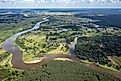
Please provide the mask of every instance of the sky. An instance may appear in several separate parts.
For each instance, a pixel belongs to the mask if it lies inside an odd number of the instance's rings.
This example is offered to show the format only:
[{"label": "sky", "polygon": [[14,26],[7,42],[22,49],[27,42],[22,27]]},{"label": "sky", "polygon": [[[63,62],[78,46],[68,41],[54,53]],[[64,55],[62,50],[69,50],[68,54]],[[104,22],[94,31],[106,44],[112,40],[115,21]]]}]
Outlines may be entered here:
[{"label": "sky", "polygon": [[121,0],[0,0],[0,8],[118,8],[120,7],[121,9]]}]

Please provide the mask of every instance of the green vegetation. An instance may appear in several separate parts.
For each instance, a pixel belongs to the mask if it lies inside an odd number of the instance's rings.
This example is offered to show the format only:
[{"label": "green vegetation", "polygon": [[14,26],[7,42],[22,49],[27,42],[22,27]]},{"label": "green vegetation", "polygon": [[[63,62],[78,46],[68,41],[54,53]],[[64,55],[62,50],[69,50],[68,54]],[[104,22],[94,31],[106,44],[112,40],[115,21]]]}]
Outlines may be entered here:
[{"label": "green vegetation", "polygon": [[119,56],[112,56],[111,58],[115,63],[113,64],[117,65],[121,65],[121,56],[117,57]]},{"label": "green vegetation", "polygon": [[[41,25],[39,30],[34,31],[26,34],[19,37],[16,42],[20,47],[23,51],[24,56],[24,60],[29,61],[35,59],[39,59],[34,57],[39,54],[67,54],[69,51],[69,46],[71,42],[73,42],[75,37],[80,37],[77,44],[76,45],[76,56],[83,60],[87,60],[91,62],[100,63],[98,64],[105,65],[105,63],[108,67],[112,67],[118,70],[120,69],[120,64],[116,65],[111,62],[111,59],[108,58],[108,56],[115,56],[115,55],[119,57],[120,55],[120,39],[120,28],[106,27],[108,28],[100,28],[90,27],[94,25],[92,23],[97,21],[98,20],[94,20],[85,18],[81,18],[73,16],[71,12],[71,15],[58,15],[48,14],[50,19],[51,20],[47,23]],[[82,37],[85,36],[87,37]]]},{"label": "green vegetation", "polygon": [[41,54],[68,54],[69,50],[69,48],[68,44],[70,44],[70,42],[74,42],[73,41],[75,37],[75,36],[82,35],[82,32],[78,31],[78,30],[82,27],[78,25],[81,23],[83,23],[84,24],[90,22],[94,22],[94,20],[82,18],[77,18],[72,15],[73,14],[69,15],[57,15],[57,16],[52,14],[50,15],[49,16],[50,21],[47,23],[41,25],[39,30],[33,31],[25,34],[19,37],[16,41],[17,45],[19,46],[22,51],[23,49],[24,60],[27,61],[33,60],[35,59],[39,59],[34,57],[36,57],[36,55]]},{"label": "green vegetation", "polygon": [[16,42],[20,47],[23,51],[24,56],[24,60],[28,61],[36,59],[38,59],[34,57],[37,56],[39,54],[47,54],[45,53],[50,54],[62,54],[60,53],[65,54],[68,50],[67,51],[67,46],[65,43],[57,42],[52,41],[54,42],[50,42],[48,41],[47,43],[47,39],[46,34],[45,35],[42,31],[36,30],[38,31],[34,31],[30,33],[28,33],[19,37]]},{"label": "green vegetation", "polygon": [[[121,68],[121,29],[119,28],[115,28],[111,27],[107,28],[95,28],[94,23],[98,21],[93,19],[76,17],[73,14],[75,13],[59,13],[55,15],[57,13],[48,12],[44,14],[42,13],[38,13],[39,15],[35,14],[31,12],[24,12],[27,14],[21,15],[23,14],[19,14],[19,16],[14,14],[9,16],[9,15],[0,16],[0,19],[4,20],[0,23],[0,33],[1,37],[0,40],[0,44],[4,41],[9,37],[16,33],[27,29],[32,27],[36,22],[41,21],[43,17],[48,16],[49,16],[50,20],[49,22],[42,24],[38,30],[32,31],[22,35],[18,37],[18,38],[15,42],[22,51],[23,53],[23,60],[26,61],[31,61],[36,60],[41,58],[37,57],[40,54],[68,54],[70,51],[69,45],[70,46],[72,41],[73,43],[75,38],[75,37],[79,37],[77,42],[76,47],[75,53],[78,58],[82,60],[92,62],[101,66],[106,64],[106,67],[111,67],[120,70]],[[24,81],[92,81],[121,81],[117,78],[116,78],[112,75],[98,72],[89,68],[83,64],[78,62],[77,63],[73,62],[65,61],[50,61],[37,67],[30,70],[25,70],[23,71],[15,69],[10,67],[10,63],[11,57],[9,53],[4,51],[0,48],[0,81],[17,81],[15,80]],[[29,15],[26,18],[25,15]]]},{"label": "green vegetation", "polygon": [[[4,40],[16,33],[20,31],[22,31],[26,29],[31,28],[34,24],[35,26],[35,21],[36,23],[39,19],[41,22],[42,18],[41,17],[37,19],[35,18],[28,19],[17,24],[12,24],[14,23],[8,24],[0,24],[0,36],[1,34],[0,43],[2,43],[4,41],[6,41]],[[8,31],[3,31],[6,30]]]},{"label": "green vegetation", "polygon": [[[34,17],[36,16],[31,17],[33,16],[27,17],[21,20],[21,19],[23,17],[15,15],[7,16],[8,15],[4,16],[6,15],[2,16],[1,14],[0,19],[4,19],[4,17],[10,20],[4,22],[2,22],[0,24],[0,37],[1,35],[0,40],[0,46],[1,44],[1,43],[7,39],[9,37],[13,35],[18,32],[25,30],[32,27],[34,24],[35,26],[35,23],[42,20],[42,16],[40,17],[41,16]],[[4,64],[2,63],[6,64],[7,61],[8,64],[8,61],[6,60],[10,60],[10,56],[11,57],[9,53],[6,52],[1,49],[0,50],[0,63]],[[13,18],[19,20],[20,20],[22,21],[19,21],[15,22],[15,20],[11,20]],[[5,59],[6,61],[4,61]],[[18,22],[20,23],[17,23]]]},{"label": "green vegetation", "polygon": [[98,63],[103,65],[108,64],[108,66],[112,67],[110,66],[112,66],[116,69],[119,70],[121,68],[120,64],[116,65],[113,66],[113,65],[109,63],[111,62],[108,58],[108,56],[115,56],[119,57],[121,53],[121,36],[119,35],[120,31],[120,29],[118,30],[113,29],[113,31],[111,28],[107,28],[104,33],[104,31],[99,31],[101,32],[96,33],[93,35],[89,34],[91,35],[87,37],[88,36],[79,37],[78,42],[76,45],[76,54],[80,59],[87,60],[91,62],[93,62]]},{"label": "green vegetation", "polygon": [[[74,16],[85,18],[87,18],[99,20],[100,21],[94,23],[97,24],[101,26],[108,26],[121,27],[121,23],[119,22],[121,18],[121,14],[118,14],[115,12],[109,12],[105,13],[101,12],[102,13],[98,12],[92,12],[94,13],[89,14],[91,13],[78,13]],[[115,13],[117,14],[109,14],[111,13]]]},{"label": "green vegetation", "polygon": [[100,73],[93,70],[87,67],[80,63],[71,62],[67,61],[52,61],[48,62],[42,65],[35,69],[31,70],[29,70],[25,71],[25,72],[22,78],[20,79],[18,80],[20,81],[24,81],[22,80],[27,81],[120,81],[120,80],[116,78],[111,75],[103,73]]},{"label": "green vegetation", "polygon": [[36,68],[34,68],[30,70],[26,70],[22,71],[22,70],[13,69],[10,67],[0,66],[0,81],[91,81],[89,80],[98,81],[121,81],[120,79],[114,77],[114,76],[104,73],[97,72],[80,63],[78,63],[67,61],[55,61],[53,60],[41,65]]},{"label": "green vegetation", "polygon": [[2,50],[0,50],[0,62],[4,60],[2,59],[5,59],[9,54],[6,52]]},{"label": "green vegetation", "polygon": [[11,67],[5,66],[0,66],[0,81],[16,81],[21,77],[22,77],[24,72],[16,69],[12,69]]},{"label": "green vegetation", "polygon": [[[17,14],[7,13],[9,14],[5,13],[4,14],[0,14],[0,23],[6,23],[10,24],[11,23],[18,23],[26,19],[28,17],[23,15],[25,14]],[[28,18],[30,18],[29,16]]]}]

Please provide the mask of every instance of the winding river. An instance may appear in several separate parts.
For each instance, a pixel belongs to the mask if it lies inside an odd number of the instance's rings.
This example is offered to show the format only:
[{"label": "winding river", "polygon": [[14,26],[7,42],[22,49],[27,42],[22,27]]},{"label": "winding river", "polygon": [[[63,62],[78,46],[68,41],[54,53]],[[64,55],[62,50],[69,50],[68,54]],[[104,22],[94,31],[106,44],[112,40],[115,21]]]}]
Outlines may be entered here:
[{"label": "winding river", "polygon": [[46,17],[42,19],[44,20],[42,21],[41,21],[37,23],[36,23],[34,27],[30,29],[17,33],[16,34],[12,36],[7,39],[2,43],[1,48],[8,52],[12,54],[12,58],[11,62],[14,68],[21,69],[28,69],[34,67],[39,64],[45,62],[49,60],[51,60],[55,58],[64,58],[77,59],[73,57],[74,56],[61,54],[55,55],[50,55],[46,54],[44,55],[40,55],[44,58],[42,60],[35,62],[37,61],[29,63],[25,63],[22,58],[23,54],[23,53],[15,43],[16,39],[21,35],[31,31],[39,29],[41,24],[49,22],[49,21],[48,17]]},{"label": "winding river", "polygon": [[13,65],[13,67],[22,69],[26,68],[24,69],[32,67],[32,66],[36,64],[32,64],[30,63],[28,64],[24,63],[23,59],[22,61],[22,54],[23,54],[21,50],[19,48],[15,43],[16,39],[21,35],[34,30],[39,29],[39,27],[40,25],[49,21],[48,17],[46,17],[42,19],[44,20],[37,23],[36,24],[33,28],[27,30],[17,33],[14,35],[10,37],[5,41],[2,43],[1,48],[10,53],[13,54],[12,59],[12,61],[11,61]]},{"label": "winding river", "polygon": [[[41,64],[47,61],[52,60],[55,58],[68,58],[74,61],[82,62],[75,56],[75,46],[77,42],[78,38],[77,36],[74,40],[75,41],[71,43],[69,47],[70,47],[70,51],[68,56],[68,54],[44,54],[37,57],[43,57],[43,59],[39,61],[29,62],[31,63],[25,63],[22,58],[23,54],[23,53],[15,43],[16,39],[21,35],[31,31],[39,29],[41,24],[51,21],[47,18],[49,17],[45,17],[44,19],[43,17],[43,21],[41,21],[37,23],[36,23],[34,27],[30,29],[17,33],[16,34],[12,36],[7,39],[2,43],[1,48],[8,52],[12,54],[12,58],[11,62],[14,68],[21,69],[30,69],[38,65],[39,64]],[[116,72],[106,69],[99,67],[94,64],[88,64],[88,68],[89,67],[98,71],[105,72],[112,74],[117,77],[120,78],[121,78],[121,72]]]}]

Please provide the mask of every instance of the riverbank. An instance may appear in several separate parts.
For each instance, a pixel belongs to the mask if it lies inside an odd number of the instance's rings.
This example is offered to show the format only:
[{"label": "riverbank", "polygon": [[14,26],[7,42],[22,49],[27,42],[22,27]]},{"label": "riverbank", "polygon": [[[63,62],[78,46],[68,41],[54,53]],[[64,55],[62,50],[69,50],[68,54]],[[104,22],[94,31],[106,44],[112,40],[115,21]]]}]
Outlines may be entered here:
[{"label": "riverbank", "polygon": [[[36,61],[28,62],[24,62],[23,59],[23,51],[21,51],[19,47],[15,44],[15,41],[18,37],[19,36],[28,32],[32,32],[31,31],[39,29],[41,27],[39,27],[40,25],[49,21],[47,18],[47,21],[45,17],[44,19],[45,21],[38,22],[33,28],[20,32],[14,35],[9,38],[4,42],[3,42],[1,46],[2,48],[3,49],[12,54],[12,59],[11,63],[12,63],[14,68],[21,69],[30,69],[35,67],[48,61],[52,60],[56,58],[66,58],[70,59],[75,62],[78,61],[76,62],[80,62],[80,61],[75,55],[74,57],[75,45],[77,43],[77,39],[79,38],[75,38],[74,42],[70,45],[70,53],[69,53],[70,55],[59,54],[53,55],[55,54],[51,55],[46,55],[48,54],[43,55],[39,56],[39,57],[43,56],[42,57],[42,59]],[[92,64],[90,65],[87,66],[89,67],[91,66],[93,70],[94,68],[94,71],[96,67],[97,69],[95,70],[101,71],[102,72],[106,72],[114,75],[114,76],[118,76],[119,78],[121,77],[117,75],[120,75],[119,71],[118,73],[117,73],[113,71],[108,71],[108,69],[101,68],[100,70],[100,67]]]},{"label": "riverbank", "polygon": [[1,48],[8,52],[12,54],[12,58],[11,62],[13,65],[13,67],[21,69],[30,68],[36,65],[38,63],[28,63],[30,64],[24,63],[24,62],[22,58],[23,53],[15,43],[16,39],[21,35],[28,32],[39,29],[40,27],[39,28],[40,25],[49,21],[48,17],[46,17],[42,19],[44,20],[40,22],[39,22],[32,28],[21,32],[17,33],[14,35],[10,37],[1,44]]}]

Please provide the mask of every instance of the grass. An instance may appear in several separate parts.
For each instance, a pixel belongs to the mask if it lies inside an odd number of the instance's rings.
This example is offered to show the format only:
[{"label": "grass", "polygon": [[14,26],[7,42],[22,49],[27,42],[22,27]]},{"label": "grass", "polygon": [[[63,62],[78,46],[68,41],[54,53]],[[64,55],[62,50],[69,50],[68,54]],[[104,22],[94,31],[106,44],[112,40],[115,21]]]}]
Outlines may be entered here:
[{"label": "grass", "polygon": [[[10,54],[5,51],[1,49],[0,52],[0,63],[4,64],[6,64],[7,60],[10,60],[8,59],[10,56]],[[4,62],[5,63],[3,63],[3,62]]]},{"label": "grass", "polygon": [[11,61],[12,55],[10,55],[0,63],[2,64],[0,65],[6,65],[6,64],[10,66],[12,66]]},{"label": "grass", "polygon": [[113,60],[119,65],[121,65],[121,57],[113,56],[112,59]]},{"label": "grass", "polygon": [[[25,61],[38,60],[39,58],[34,58],[35,57],[35,54],[33,54],[33,52],[34,50],[33,50],[36,47],[36,48],[39,48],[36,50],[36,52],[35,52],[37,54],[37,53],[40,53],[40,50],[44,49],[42,47],[43,44],[44,44],[46,36],[44,34],[41,34],[41,35],[24,35],[19,37],[19,40],[21,40],[21,42],[23,42],[23,44],[26,47],[26,49],[25,48],[23,48],[20,46],[20,49],[23,50],[23,55],[24,55],[23,57],[24,57],[24,59]],[[33,49],[27,49],[27,48],[33,48]],[[37,45],[38,43],[39,45]],[[22,41],[22,40],[24,40]],[[27,49],[27,50],[26,49]]]},{"label": "grass", "polygon": [[46,36],[44,32],[37,30],[38,31],[33,31],[30,33],[25,34],[19,37],[16,42],[17,44],[23,52],[24,57],[23,55],[23,57],[25,61],[38,60],[40,59],[35,57],[35,56],[41,54],[67,54],[68,51],[67,46],[65,43],[53,42],[46,41]]},{"label": "grass", "polygon": [[92,62],[87,61],[89,60],[81,60],[81,62],[88,64],[95,64],[99,66],[100,67],[101,67],[105,69],[107,69],[118,72],[119,70],[116,69],[112,67],[110,67],[106,65],[102,65],[98,63]]},{"label": "grass", "polygon": [[112,67],[106,66],[108,65],[104,65],[96,64],[103,68],[108,69],[113,71],[120,72],[120,71]]},{"label": "grass", "polygon": [[66,49],[65,44],[60,43],[59,47],[58,47],[54,50],[48,52],[48,54],[67,54],[67,50],[66,52],[67,48]]}]

